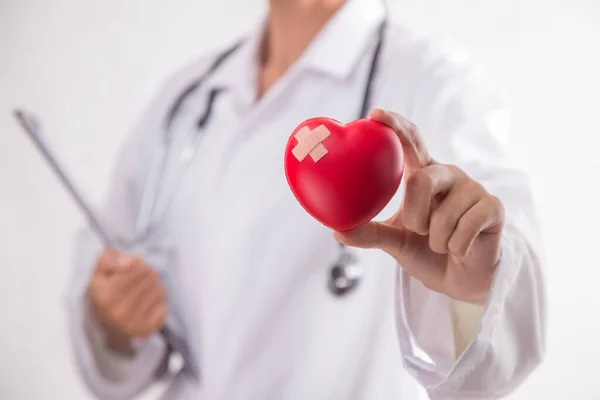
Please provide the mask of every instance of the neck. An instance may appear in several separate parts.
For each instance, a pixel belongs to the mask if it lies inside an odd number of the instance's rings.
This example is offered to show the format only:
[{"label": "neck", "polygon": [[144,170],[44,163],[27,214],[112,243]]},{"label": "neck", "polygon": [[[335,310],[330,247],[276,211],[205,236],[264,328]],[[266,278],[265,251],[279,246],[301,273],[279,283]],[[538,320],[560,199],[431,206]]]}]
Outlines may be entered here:
[{"label": "neck", "polygon": [[261,86],[260,94],[266,92],[297,60],[326,23],[346,1],[344,0],[270,0],[270,9],[261,63]]}]

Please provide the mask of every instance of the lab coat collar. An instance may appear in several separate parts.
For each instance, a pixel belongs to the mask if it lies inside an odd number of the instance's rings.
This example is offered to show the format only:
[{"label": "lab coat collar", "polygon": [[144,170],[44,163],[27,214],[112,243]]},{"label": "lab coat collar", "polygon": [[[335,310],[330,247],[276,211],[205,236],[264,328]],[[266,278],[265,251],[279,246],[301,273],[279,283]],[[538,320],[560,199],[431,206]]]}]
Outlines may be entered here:
[{"label": "lab coat collar", "polygon": [[[348,0],[328,22],[299,59],[295,68],[305,69],[314,69],[328,74],[339,79],[343,79],[349,75],[363,55],[374,33],[386,17],[387,12],[383,1],[377,0]],[[240,96],[248,100],[256,94],[260,51],[265,32],[266,21],[257,27],[248,35],[239,49],[235,52],[217,69],[207,84],[235,91]]]},{"label": "lab coat collar", "polygon": [[373,34],[386,17],[386,10],[382,0],[348,0],[328,22],[323,29],[314,39],[298,62],[302,66],[316,69],[341,79],[347,77],[364,54],[366,48]]}]

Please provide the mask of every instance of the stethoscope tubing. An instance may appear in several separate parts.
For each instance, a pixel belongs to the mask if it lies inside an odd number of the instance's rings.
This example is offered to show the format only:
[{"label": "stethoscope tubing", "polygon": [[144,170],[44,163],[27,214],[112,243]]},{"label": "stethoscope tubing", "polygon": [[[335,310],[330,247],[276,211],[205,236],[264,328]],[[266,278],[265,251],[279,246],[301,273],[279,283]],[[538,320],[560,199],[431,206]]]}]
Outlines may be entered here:
[{"label": "stethoscope tubing", "polygon": [[[100,218],[87,201],[44,140],[41,131],[41,127],[36,117],[21,109],[15,110],[14,115],[21,126],[88,222],[90,227],[105,248],[112,248],[124,251],[133,244],[142,242],[151,232],[154,226],[159,224],[163,213],[157,218],[153,218],[164,181],[172,143],[170,136],[173,122],[184,101],[193,93],[200,88],[201,84],[240,46],[240,42],[218,56],[206,73],[187,87],[175,101],[169,111],[166,118],[164,147],[161,155],[155,152],[153,157],[152,170],[144,185],[142,201],[136,223],[136,234],[129,244],[112,236]],[[331,270],[329,285],[333,295],[342,296],[357,285],[360,274],[355,271],[346,271],[346,266],[355,262],[342,244],[341,256]],[[371,62],[363,94],[359,118],[363,118],[369,110],[371,93],[379,62],[384,33],[387,22],[387,17],[378,28],[378,39]],[[185,146],[179,157],[187,151],[190,155],[184,161],[187,166],[193,157],[201,136],[199,133],[190,144],[193,148],[191,152],[189,146]],[[211,104],[208,105],[206,114],[199,120],[198,129],[202,130],[210,118]],[[166,324],[161,330],[165,337],[177,338]],[[170,194],[163,210],[167,209],[175,194],[176,186]],[[344,282],[345,287],[341,287],[335,282]],[[215,96],[211,96],[210,101],[213,101]],[[172,310],[178,316],[177,310]]]},{"label": "stethoscope tubing", "polygon": [[[172,135],[177,126],[175,122],[182,106],[189,97],[199,90],[201,86],[222,63],[240,47],[242,40],[219,55],[205,73],[186,87],[175,100],[170,108],[165,121],[165,133],[160,164],[156,158],[152,165],[160,165],[159,171],[153,170],[153,174],[146,180],[143,198],[137,225],[137,236],[149,235],[154,228],[159,225],[164,215],[172,202],[191,161],[198,147],[205,127],[211,116],[212,108],[216,95],[214,90],[209,97],[205,113],[198,120],[196,136],[190,139],[178,156],[181,160],[176,185],[167,194],[167,198],[157,216],[157,205],[161,197],[161,191],[165,186],[164,178],[169,162],[169,158],[174,142]],[[370,63],[359,111],[358,118],[365,118],[370,108],[373,85],[379,65],[388,18],[386,16],[378,28],[377,40]],[[341,245],[340,257],[332,269],[330,280],[337,279],[334,275],[340,271],[345,272],[344,266],[354,262],[346,247]],[[353,279],[352,287],[356,287],[356,281],[361,278],[357,275]],[[183,157],[185,153],[189,153],[189,157]],[[338,278],[339,283],[344,280]]]}]

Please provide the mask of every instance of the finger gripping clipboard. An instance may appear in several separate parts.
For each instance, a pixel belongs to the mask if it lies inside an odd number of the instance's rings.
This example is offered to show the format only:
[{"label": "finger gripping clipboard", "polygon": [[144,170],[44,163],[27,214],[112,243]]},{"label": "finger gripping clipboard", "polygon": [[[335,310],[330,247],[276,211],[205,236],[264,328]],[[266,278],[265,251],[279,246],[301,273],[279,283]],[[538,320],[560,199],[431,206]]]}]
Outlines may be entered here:
[{"label": "finger gripping clipboard", "polygon": [[[16,119],[52,171],[56,175],[63,187],[74,201],[77,207],[87,220],[91,229],[101,241],[104,247],[123,250],[124,243],[111,236],[102,221],[81,193],[45,141],[41,131],[41,125],[38,118],[23,110],[15,110],[13,114]],[[181,354],[185,361],[186,367],[191,369],[193,374],[197,376],[190,358],[190,353],[184,338],[178,333],[183,331],[182,322],[178,313],[167,316],[167,321],[160,332],[171,348]],[[168,280],[164,266],[159,269],[162,281]]]}]

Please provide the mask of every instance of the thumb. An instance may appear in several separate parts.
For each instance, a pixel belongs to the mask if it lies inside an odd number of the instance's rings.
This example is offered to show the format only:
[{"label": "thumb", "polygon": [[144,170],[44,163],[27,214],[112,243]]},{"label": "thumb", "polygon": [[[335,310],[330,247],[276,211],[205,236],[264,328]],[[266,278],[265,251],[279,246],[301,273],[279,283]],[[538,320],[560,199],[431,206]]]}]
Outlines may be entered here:
[{"label": "thumb", "polygon": [[404,251],[407,240],[408,231],[402,228],[383,222],[378,222],[372,221],[353,230],[344,232],[334,232],[334,238],[339,242],[348,246],[362,248],[376,248],[385,251],[395,258],[399,259]]},{"label": "thumb", "polygon": [[435,253],[429,248],[428,237],[419,235],[409,231],[403,227],[386,222],[370,222],[354,230],[346,232],[335,232],[334,236],[339,242],[348,246],[362,248],[377,248],[387,253],[397,261],[407,273],[424,283],[433,284],[442,282],[445,271],[446,255]]}]

